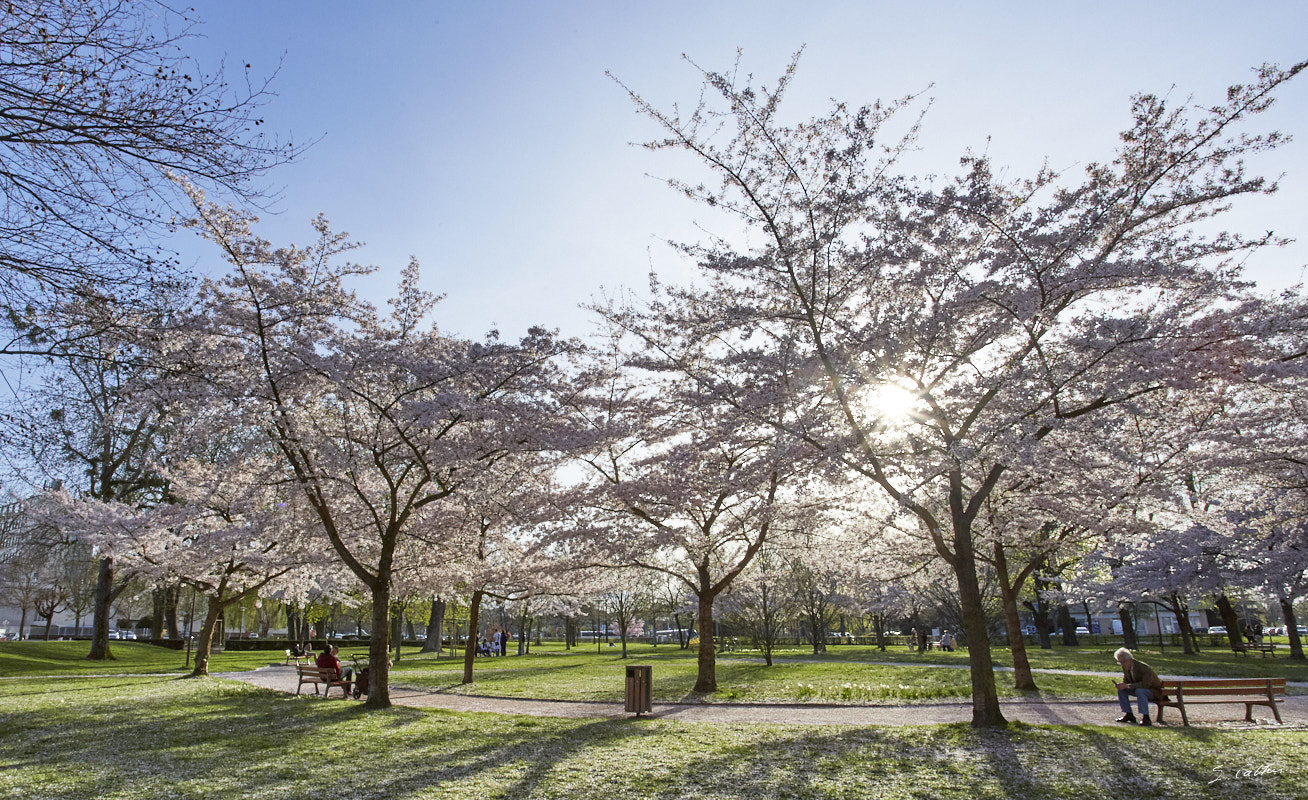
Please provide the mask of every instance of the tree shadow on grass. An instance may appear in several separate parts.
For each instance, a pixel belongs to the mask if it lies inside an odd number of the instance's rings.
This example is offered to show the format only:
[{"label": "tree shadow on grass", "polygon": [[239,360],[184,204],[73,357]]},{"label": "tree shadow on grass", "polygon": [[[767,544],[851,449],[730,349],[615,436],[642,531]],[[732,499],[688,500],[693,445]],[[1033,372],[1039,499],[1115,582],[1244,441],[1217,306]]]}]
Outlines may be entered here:
[{"label": "tree shadow on grass", "polygon": [[[1230,798],[1233,788],[1264,800],[1302,797],[1298,777],[1291,777],[1291,767],[1296,767],[1302,741],[1262,739],[1263,732],[1239,732],[1192,728],[1106,728],[1094,726],[1029,726],[1018,723],[1005,731],[971,732],[993,778],[1007,796],[1031,799],[1045,796]],[[1284,763],[1246,781],[1232,783],[1233,763],[1263,763],[1268,759]],[[1051,753],[1063,753],[1065,757],[1047,757]]]},{"label": "tree shadow on grass", "polygon": [[[1306,738],[1206,730],[1068,728],[1016,725],[1006,731],[977,731],[964,724],[921,728],[845,728],[687,723],[648,719],[568,720],[398,708],[370,712],[357,703],[292,696],[223,681],[174,681],[104,685],[92,691],[85,713],[68,703],[39,703],[31,698],[0,712],[7,734],[0,734],[0,767],[14,796],[87,798],[125,796],[238,797],[441,797],[464,798],[712,797],[747,800],[775,797],[1018,797],[1022,798],[1158,796],[1227,797],[1232,787],[1209,787],[1214,750],[1238,762],[1258,754],[1287,761]],[[1262,800],[1293,796],[1292,775],[1277,775],[1246,785]]]}]

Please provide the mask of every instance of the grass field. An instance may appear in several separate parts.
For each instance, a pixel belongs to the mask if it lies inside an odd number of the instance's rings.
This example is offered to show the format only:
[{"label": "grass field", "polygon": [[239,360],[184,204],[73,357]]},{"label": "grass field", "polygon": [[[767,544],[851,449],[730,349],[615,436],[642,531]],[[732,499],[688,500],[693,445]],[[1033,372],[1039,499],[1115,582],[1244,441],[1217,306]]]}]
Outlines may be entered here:
[{"label": "grass field", "polygon": [[[969,697],[970,687],[966,652],[913,654],[901,649],[882,652],[870,647],[841,646],[817,657],[800,649],[783,652],[771,668],[751,653],[720,655],[717,670],[719,691],[703,699],[713,702],[881,703]],[[693,653],[672,647],[634,646],[624,662],[617,648],[564,650],[560,645],[545,644],[526,656],[476,659],[475,684],[462,685],[462,656],[437,657],[406,648],[391,678],[398,685],[491,696],[620,701],[625,664],[652,664],[656,702],[691,699],[696,667]],[[83,642],[0,642],[0,676],[185,673],[185,654],[131,641],[114,644],[115,661],[91,662],[84,659],[89,645]],[[1308,663],[1212,650],[1188,657],[1170,648],[1164,653],[1141,651],[1140,657],[1164,675],[1238,676],[1242,677],[1283,676],[1293,681],[1308,681]],[[1029,655],[1035,668],[1113,673],[1112,648],[1058,648],[1048,651],[1035,650]],[[1102,675],[1036,674],[1040,694],[1049,697],[1103,697],[1109,680]],[[285,661],[277,650],[216,653],[209,664],[212,673],[242,671]],[[996,676],[1002,697],[1017,697],[1011,673],[1001,672]],[[1007,650],[994,651],[997,667],[1011,662]],[[345,660],[355,653],[366,655],[364,647],[343,649]]]},{"label": "grass field", "polygon": [[1228,798],[1237,795],[1269,800],[1303,797],[1305,731],[1012,726],[1004,732],[976,732],[965,726],[898,728],[695,724],[646,719],[574,720],[469,714],[401,708],[369,713],[361,705],[279,695],[227,680],[128,676],[113,677],[0,680],[0,797],[45,800],[49,798],[448,798],[454,800],[549,798],[896,798]]}]

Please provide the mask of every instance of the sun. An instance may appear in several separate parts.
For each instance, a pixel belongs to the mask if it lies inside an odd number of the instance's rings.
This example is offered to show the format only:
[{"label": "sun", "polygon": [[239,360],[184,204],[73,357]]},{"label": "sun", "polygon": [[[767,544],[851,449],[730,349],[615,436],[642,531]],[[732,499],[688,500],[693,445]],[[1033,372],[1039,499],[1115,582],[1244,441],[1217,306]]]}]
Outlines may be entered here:
[{"label": "sun", "polygon": [[896,382],[887,382],[879,385],[866,395],[864,401],[867,411],[879,420],[880,424],[887,426],[899,426],[911,420],[921,405],[921,398],[908,387]]}]

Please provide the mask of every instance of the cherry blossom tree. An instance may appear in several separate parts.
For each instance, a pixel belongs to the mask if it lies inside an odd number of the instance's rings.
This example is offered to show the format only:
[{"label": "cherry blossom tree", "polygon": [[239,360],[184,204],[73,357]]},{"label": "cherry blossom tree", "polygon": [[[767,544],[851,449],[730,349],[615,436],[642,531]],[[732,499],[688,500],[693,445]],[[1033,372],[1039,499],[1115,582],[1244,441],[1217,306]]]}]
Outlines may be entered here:
[{"label": "cherry blossom tree", "polygon": [[[592,373],[582,379],[591,389],[575,399],[574,423],[591,443],[575,456],[588,470],[585,496],[579,501],[593,512],[589,523],[573,532],[580,558],[595,567],[635,567],[670,576],[697,598],[699,639],[695,692],[715,692],[714,604],[766,544],[775,531],[806,506],[803,491],[812,461],[802,450],[777,437],[775,427],[752,421],[681,375],[665,371],[660,353],[639,348],[635,354],[623,354],[620,333],[611,333],[608,348],[600,353]],[[607,309],[614,332],[630,322],[627,311]]]},{"label": "cherry blossom tree", "polygon": [[266,458],[232,458],[179,461],[166,469],[171,502],[144,509],[121,503],[65,497],[60,528],[112,555],[130,568],[137,579],[159,584],[178,582],[191,587],[208,602],[198,636],[193,676],[206,675],[215,631],[224,610],[293,574],[301,578],[327,566],[308,545],[304,527],[278,488],[286,482],[277,465]]},{"label": "cherry blossom tree", "polygon": [[986,502],[1015,468],[1046,452],[1068,450],[1070,441],[1131,402],[1159,391],[1196,389],[1218,375],[1229,375],[1284,343],[1285,317],[1239,282],[1238,262],[1248,251],[1278,242],[1274,234],[1213,233],[1209,222],[1240,197],[1274,191],[1275,184],[1247,173],[1243,158],[1278,146],[1283,136],[1243,132],[1247,122],[1271,104],[1276,88],[1306,66],[1259,68],[1250,84],[1230,88],[1223,102],[1204,108],[1148,94],[1132,100],[1132,120],[1110,160],[1088,162],[1079,176],[1044,168],[1028,180],[1009,180],[983,155],[967,154],[958,178],[921,181],[898,175],[897,157],[915,139],[917,121],[891,128],[911,100],[857,107],[838,104],[827,115],[788,126],[781,117],[782,101],[795,74],[794,62],[774,88],[756,88],[745,78],[704,70],[704,99],[692,110],[663,112],[632,91],[636,108],[664,131],[649,147],[689,152],[712,172],[712,181],[671,181],[673,187],[744,224],[751,247],[744,251],[726,238],[685,249],[701,265],[704,285],[659,294],[642,325],[652,339],[671,329],[689,346],[664,352],[728,401],[735,385],[694,358],[712,341],[759,366],[781,358],[797,360],[812,376],[810,409],[826,409],[824,425],[810,413],[778,420],[778,428],[849,468],[914,515],[957,581],[971,670],[974,726],[1002,726],[988,637],[978,558],[978,521]]},{"label": "cherry blossom tree", "polygon": [[[427,547],[428,558],[413,576],[423,591],[456,591],[468,597],[469,636],[464,651],[463,683],[474,683],[476,648],[484,602],[489,599],[518,609],[525,614],[538,597],[546,607],[545,599],[560,591],[554,561],[542,547],[545,536],[542,526],[552,520],[557,512],[553,502],[555,457],[544,451],[522,450],[495,454],[476,475],[465,479],[454,494],[439,503],[415,537]],[[434,563],[430,556],[439,554],[442,564]]]},{"label": "cherry blossom tree", "polygon": [[369,593],[372,604],[369,708],[388,708],[390,620],[395,575],[432,510],[496,458],[534,443],[551,416],[545,399],[554,359],[567,348],[547,332],[535,328],[518,344],[503,343],[493,333],[480,343],[443,335],[427,320],[438,298],[420,289],[417,262],[407,267],[389,316],[383,317],[348,291],[346,279],[370,271],[342,260],[354,246],[317,219],[318,241],[307,248],[275,248],[250,232],[250,215],[208,204],[194,191],[198,231],[217,246],[232,270],[224,278],[204,281],[196,311],[157,338],[158,352],[190,394],[236,410],[245,425],[262,432],[337,557]]},{"label": "cherry blossom tree", "polygon": [[[154,308],[119,308],[107,303],[86,302],[99,308],[87,316],[113,316],[114,324],[103,328],[95,325],[69,326],[58,358],[50,358],[35,384],[22,386],[7,410],[3,432],[6,446],[16,453],[27,474],[42,476],[42,489],[59,485],[78,497],[148,509],[163,500],[166,485],[156,468],[170,427],[162,406],[151,399],[148,387],[158,375],[146,362],[133,332],[152,328],[177,300],[177,294],[160,292],[154,299]],[[132,571],[120,571],[110,551],[97,552],[98,572],[92,609],[93,625],[90,660],[113,659],[108,637],[112,606],[133,579]]]},{"label": "cherry blossom tree", "polygon": [[729,593],[724,597],[723,610],[728,620],[745,631],[763,656],[766,666],[773,666],[773,654],[780,642],[782,633],[797,609],[794,592],[790,590],[790,572],[783,558],[765,547],[734,582]]}]

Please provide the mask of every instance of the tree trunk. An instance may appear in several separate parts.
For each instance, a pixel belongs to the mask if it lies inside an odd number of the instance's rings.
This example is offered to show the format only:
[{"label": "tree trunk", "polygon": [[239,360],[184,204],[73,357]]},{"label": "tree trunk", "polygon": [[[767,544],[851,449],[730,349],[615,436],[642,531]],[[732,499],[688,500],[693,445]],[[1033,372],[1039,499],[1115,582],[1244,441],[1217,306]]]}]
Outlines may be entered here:
[{"label": "tree trunk", "polygon": [[1134,651],[1139,645],[1129,605],[1123,601],[1118,604],[1118,614],[1122,627],[1123,637],[1125,647]]},{"label": "tree trunk", "polygon": [[682,624],[680,621],[680,615],[674,612],[673,616],[674,622],[677,632],[678,641],[679,645],[679,649],[687,649],[687,638],[683,632]]},{"label": "tree trunk", "polygon": [[393,610],[388,630],[394,645],[394,663],[399,663],[401,659],[401,655],[403,640],[404,614],[403,608],[397,605]]},{"label": "tree trunk", "polygon": [[[181,640],[180,630],[178,624],[178,605],[180,601],[180,585],[175,584],[167,588],[165,597],[164,610],[164,632],[170,640]],[[262,631],[262,635],[266,635],[266,631]]]},{"label": "tree trunk", "polygon": [[1290,650],[1290,659],[1304,661],[1305,655],[1302,644],[1302,640],[1298,632],[1297,620],[1292,600],[1284,596],[1278,596],[1278,600],[1286,627]]},{"label": "tree trunk", "polygon": [[211,597],[207,599],[207,609],[196,645],[194,666],[190,677],[200,677],[208,675],[208,664],[211,654],[213,637],[219,620],[222,615],[223,605],[215,598]]},{"label": "tree trunk", "polygon": [[715,661],[715,649],[712,635],[713,613],[713,596],[707,591],[701,591],[699,598],[699,627],[700,631],[697,662],[697,678],[692,690],[697,693],[708,694],[716,691]]},{"label": "tree trunk", "polygon": [[[1037,572],[1033,579],[1036,597],[1034,602],[1026,605],[1031,609],[1037,630],[1040,649],[1052,650],[1050,618],[1047,600],[1045,598],[1045,592],[1050,588],[1050,584]],[[1047,561],[1042,565],[1047,567]]]},{"label": "tree trunk", "polygon": [[1005,624],[1010,644],[1014,673],[1014,686],[1018,691],[1036,691],[1038,687],[1034,679],[1026,648],[1025,640],[1022,632],[1016,597],[1000,591],[1005,595],[1003,599]]},{"label": "tree trunk", "polygon": [[1188,608],[1178,595],[1172,594],[1170,608],[1180,628],[1184,655],[1194,655],[1193,638],[1188,619]]},{"label": "tree trunk", "polygon": [[1227,631],[1227,637],[1233,651],[1242,648],[1241,633],[1241,627],[1238,616],[1235,611],[1226,594],[1222,592],[1217,595],[1216,605]]},{"label": "tree trunk", "polygon": [[1189,652],[1196,654],[1201,653],[1201,648],[1189,618],[1187,605],[1184,612],[1179,619],[1182,631],[1183,639],[1188,640],[1191,646]]},{"label": "tree trunk", "polygon": [[164,617],[168,587],[159,586],[154,588],[151,593],[152,607],[150,633],[152,639],[159,640],[164,639]]},{"label": "tree trunk", "polygon": [[1001,543],[997,540],[994,544],[995,558],[995,565],[1014,670],[1015,689],[1022,691],[1034,691],[1038,689],[1034,680],[1022,633],[1018,605],[1018,594],[1021,586],[1011,586],[1005,551]]},{"label": "tree trunk", "polygon": [[[385,567],[379,569],[375,584],[372,588],[372,628],[369,644],[369,690],[366,707],[370,709],[383,709],[391,707],[389,696],[389,675],[390,671],[389,650],[391,583],[391,570]],[[389,564],[388,554],[383,553],[383,561]]]},{"label": "tree trunk", "polygon": [[293,644],[305,644],[299,628],[300,618],[300,614],[296,605],[292,603],[287,603],[286,607],[287,627],[287,635]]},{"label": "tree trunk", "polygon": [[442,640],[441,633],[446,607],[446,601],[438,597],[433,597],[426,632],[427,637],[421,652],[435,652],[439,658],[442,653]]},{"label": "tree trunk", "polygon": [[469,607],[469,616],[468,633],[464,656],[464,669],[462,683],[469,684],[474,682],[474,665],[476,652],[480,607],[483,593],[480,589],[473,593]]},{"label": "tree trunk", "polygon": [[112,603],[116,596],[113,586],[114,580],[114,565],[112,557],[100,558],[93,610],[93,629],[91,650],[87,658],[91,660],[114,660],[109,644],[108,630]]},{"label": "tree trunk", "polygon": [[972,727],[1002,727],[1008,724],[1000,709],[982,595],[977,571],[970,520],[966,518],[958,489],[961,483],[961,476],[951,474],[951,514],[953,526],[954,557],[952,564],[958,584],[964,636],[968,650],[973,706]]},{"label": "tree trunk", "polygon": [[1076,634],[1074,621],[1071,616],[1069,607],[1065,604],[1060,603],[1057,611],[1058,625],[1062,630],[1063,644],[1066,646],[1078,646],[1079,642]]}]

